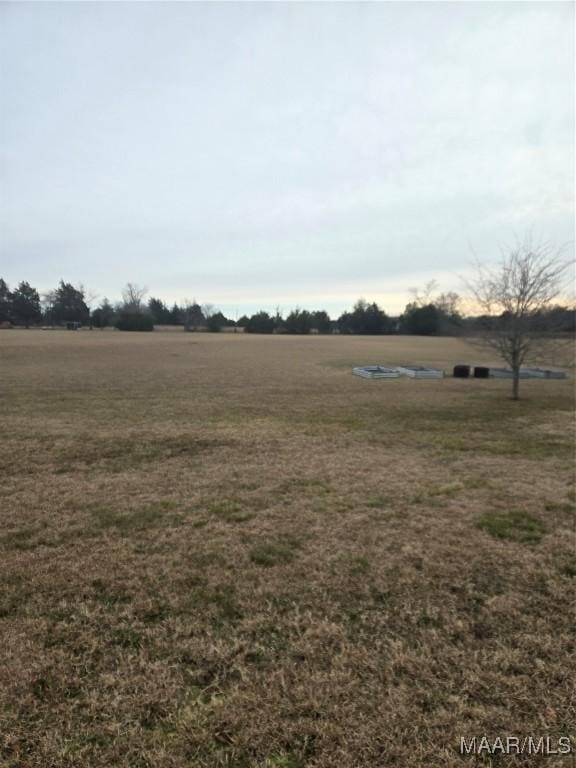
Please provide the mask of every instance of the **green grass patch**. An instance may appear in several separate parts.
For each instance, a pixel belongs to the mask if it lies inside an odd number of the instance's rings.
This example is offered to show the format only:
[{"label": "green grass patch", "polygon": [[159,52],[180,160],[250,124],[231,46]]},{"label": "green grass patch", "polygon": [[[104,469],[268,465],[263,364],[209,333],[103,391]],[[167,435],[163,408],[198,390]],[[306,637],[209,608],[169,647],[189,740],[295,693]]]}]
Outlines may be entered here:
[{"label": "green grass patch", "polygon": [[203,609],[211,607],[214,611],[218,619],[229,621],[233,621],[239,619],[242,615],[235,595],[231,589],[224,590],[223,588],[214,589],[202,588],[197,589],[189,596],[188,605],[197,609]]},{"label": "green grass patch", "polygon": [[332,492],[332,486],[326,481],[315,478],[291,478],[284,481],[277,486],[276,491],[279,495],[304,494],[315,496],[322,496]]},{"label": "green grass patch", "polygon": [[131,602],[131,598],[128,594],[112,585],[107,583],[101,579],[95,579],[90,583],[94,590],[94,595],[97,602],[106,607],[112,607],[117,605],[126,604]]},{"label": "green grass patch", "polygon": [[305,760],[292,752],[281,752],[272,755],[267,758],[264,764],[265,768],[305,768]]},{"label": "green grass patch", "polygon": [[571,578],[576,578],[576,556],[572,556],[560,565],[559,569],[562,574]]},{"label": "green grass patch", "polygon": [[255,516],[253,512],[248,509],[245,502],[230,498],[213,501],[208,504],[208,511],[220,519],[230,523],[247,521],[251,519]]},{"label": "green grass patch", "polygon": [[417,441],[421,446],[432,445],[439,449],[463,452],[471,452],[488,455],[501,456],[519,456],[525,459],[536,460],[551,458],[567,458],[571,456],[573,448],[570,441],[523,434],[519,432],[513,435],[513,429],[490,438],[480,434],[469,433],[465,434],[442,433],[419,438]]},{"label": "green grass patch", "polygon": [[289,563],[293,561],[295,557],[295,550],[300,545],[294,540],[281,544],[269,542],[257,544],[250,549],[249,554],[250,560],[257,565],[264,567],[272,567],[276,565]]},{"label": "green grass patch", "polygon": [[152,625],[160,623],[167,619],[171,614],[170,608],[161,602],[155,602],[148,610],[142,611],[139,615],[143,623]]},{"label": "green grass patch", "polygon": [[481,489],[489,487],[489,482],[481,478],[470,478],[441,484],[431,485],[423,489],[412,498],[411,502],[415,504],[430,503],[434,504],[434,499],[440,500],[443,498],[453,498],[466,491]]},{"label": "green grass patch", "polygon": [[157,623],[170,615],[177,616],[200,616],[211,619],[212,623],[231,622],[242,618],[242,613],[235,590],[234,585],[224,585],[210,586],[207,579],[201,575],[190,575],[182,580],[178,592],[178,598],[172,605],[167,606],[157,602],[143,616],[145,623]]},{"label": "green grass patch", "polygon": [[56,473],[76,472],[84,468],[91,469],[95,465],[112,473],[120,472],[149,462],[179,458],[196,458],[202,454],[223,446],[222,440],[202,438],[187,434],[176,436],[166,436],[150,434],[135,434],[126,436],[98,436],[90,435],[75,441],[73,447],[56,445],[51,453],[52,459],[56,464]]},{"label": "green grass patch", "polygon": [[87,751],[99,751],[107,748],[113,745],[117,737],[113,734],[101,731],[95,731],[92,733],[79,735],[64,741],[63,752],[71,758],[85,758]]},{"label": "green grass patch", "polygon": [[482,516],[477,525],[483,531],[498,539],[507,540],[521,543],[534,544],[540,542],[546,530],[545,524],[538,518],[526,512],[520,511],[510,511],[508,512],[488,512]]},{"label": "green grass patch", "polygon": [[459,481],[448,483],[435,486],[429,490],[429,494],[432,496],[454,496],[465,489],[465,484]]},{"label": "green grass patch", "polygon": [[27,602],[31,595],[31,591],[22,577],[18,575],[5,575],[0,577],[0,618],[16,615]]},{"label": "green grass patch", "polygon": [[544,507],[546,511],[553,512],[573,513],[576,509],[576,504],[570,501],[562,502],[557,502],[551,501],[545,503]]},{"label": "green grass patch", "polygon": [[40,528],[36,527],[28,527],[7,532],[0,539],[0,543],[7,549],[20,550],[22,551],[31,549],[36,546],[35,542],[31,541],[38,532],[39,534]]},{"label": "green grass patch", "polygon": [[379,495],[371,498],[366,502],[365,501],[365,506],[372,509],[382,509],[390,507],[392,500],[390,496],[386,497],[386,496]]},{"label": "green grass patch", "polygon": [[440,618],[432,614],[427,610],[423,608],[420,611],[417,617],[416,622],[417,626],[423,628],[437,628],[442,626],[442,622]]},{"label": "green grass patch", "polygon": [[370,570],[370,562],[366,557],[362,556],[356,556],[352,558],[350,563],[349,570],[350,575],[355,576],[359,576],[366,575]]},{"label": "green grass patch", "polygon": [[130,627],[113,628],[109,635],[109,640],[110,644],[118,646],[122,648],[137,651],[141,648],[144,642],[144,638],[141,633]]},{"label": "green grass patch", "polygon": [[174,503],[170,501],[160,501],[130,512],[119,512],[112,509],[96,506],[91,510],[96,519],[97,526],[104,529],[115,528],[123,533],[161,527],[167,527],[181,525],[184,521],[184,516],[172,513]]}]

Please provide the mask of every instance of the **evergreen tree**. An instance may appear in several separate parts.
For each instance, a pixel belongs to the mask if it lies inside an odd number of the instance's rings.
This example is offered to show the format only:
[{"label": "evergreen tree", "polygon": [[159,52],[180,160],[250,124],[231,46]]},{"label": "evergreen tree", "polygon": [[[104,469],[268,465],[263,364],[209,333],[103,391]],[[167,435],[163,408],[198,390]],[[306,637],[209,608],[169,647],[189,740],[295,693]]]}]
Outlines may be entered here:
[{"label": "evergreen tree", "polygon": [[343,312],[337,320],[337,325],[340,333],[345,334],[349,334],[353,333],[352,326],[352,320],[350,312]]},{"label": "evergreen tree", "polygon": [[223,327],[227,326],[229,322],[222,312],[218,311],[209,316],[206,321],[208,330],[211,332],[220,332]]},{"label": "evergreen tree", "polygon": [[206,318],[199,304],[194,301],[193,303],[185,307],[184,313],[185,319],[185,327],[188,328],[206,327]]},{"label": "evergreen tree", "polygon": [[311,322],[312,328],[317,330],[319,333],[323,334],[330,333],[332,325],[330,318],[327,312],[323,310],[318,310],[311,313]]},{"label": "evergreen tree", "polygon": [[274,318],[264,311],[261,311],[251,316],[245,327],[245,331],[248,333],[257,333],[270,334],[274,332],[276,323]]},{"label": "evergreen tree", "polygon": [[309,334],[312,327],[312,315],[306,310],[302,310],[296,309],[289,313],[284,323],[285,332],[293,334]]},{"label": "evergreen tree", "polygon": [[114,308],[105,297],[101,304],[92,314],[92,324],[98,328],[104,328],[109,326],[112,324],[115,312]]},{"label": "evergreen tree", "polygon": [[90,312],[84,300],[84,291],[75,288],[72,284],[61,281],[54,293],[54,302],[52,308],[52,316],[55,323],[60,324],[69,322],[88,323]]},{"label": "evergreen tree", "polygon": [[152,317],[155,324],[162,325],[171,324],[171,312],[170,310],[161,299],[151,297],[148,302],[148,309]]},{"label": "evergreen tree", "polygon": [[12,298],[7,283],[0,277],[0,322],[12,321]]},{"label": "evergreen tree", "polygon": [[342,333],[365,334],[371,335],[387,333],[391,332],[392,328],[391,321],[383,310],[374,302],[370,304],[361,298],[356,303],[353,308],[352,312],[346,312],[342,314],[338,321],[338,325]]},{"label": "evergreen tree", "polygon": [[181,307],[175,302],[169,312],[169,318],[168,323],[172,325],[183,325],[183,317],[184,313]]},{"label": "evergreen tree", "polygon": [[12,295],[12,311],[16,322],[23,324],[28,329],[31,323],[39,322],[41,319],[40,298],[36,289],[31,286],[28,282],[22,281]]},{"label": "evergreen tree", "polygon": [[420,306],[414,303],[409,303],[400,319],[401,332],[416,335],[438,335],[443,313],[432,303]]}]

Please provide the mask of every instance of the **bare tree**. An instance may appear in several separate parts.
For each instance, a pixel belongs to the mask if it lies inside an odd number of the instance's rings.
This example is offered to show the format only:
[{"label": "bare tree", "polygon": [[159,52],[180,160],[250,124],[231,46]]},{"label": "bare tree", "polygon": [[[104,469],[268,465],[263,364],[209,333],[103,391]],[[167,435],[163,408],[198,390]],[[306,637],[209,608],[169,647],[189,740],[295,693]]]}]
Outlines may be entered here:
[{"label": "bare tree", "polygon": [[517,242],[513,247],[503,250],[500,263],[488,269],[477,262],[476,277],[467,283],[482,317],[480,322],[467,340],[496,352],[511,368],[513,384],[512,399],[519,400],[520,369],[526,362],[540,360],[558,352],[558,343],[565,343],[565,339],[559,339],[554,328],[544,328],[535,321],[552,306],[553,300],[562,293],[569,264],[564,257],[563,249],[546,242],[534,244],[528,236],[523,242]]},{"label": "bare tree", "polygon": [[147,293],[148,289],[129,282],[126,285],[122,293],[122,297],[125,309],[126,308],[138,311],[142,309],[143,300]]},{"label": "bare tree", "polygon": [[215,306],[211,303],[206,303],[201,306],[202,314],[206,320],[209,320],[215,313],[217,311]]},{"label": "bare tree", "polygon": [[195,298],[191,301],[187,298],[183,298],[184,330],[187,331],[195,331],[204,326],[206,319],[204,312],[212,310],[213,305],[208,304],[200,306]]},{"label": "bare tree", "polygon": [[45,322],[53,327],[54,327],[54,307],[56,300],[56,290],[45,291],[41,296],[41,306]]},{"label": "bare tree", "polygon": [[461,299],[458,293],[452,291],[440,293],[433,301],[433,304],[443,313],[448,316],[451,316],[460,314],[460,309]]},{"label": "bare tree", "polygon": [[426,283],[422,289],[416,287],[412,287],[408,289],[413,298],[413,304],[419,307],[425,307],[423,306],[434,304],[433,295],[438,287],[438,283],[434,278]]},{"label": "bare tree", "polygon": [[91,331],[93,328],[93,308],[94,304],[99,297],[98,293],[92,290],[88,290],[81,282],[79,285],[79,289],[82,293],[84,297],[84,301],[89,311],[89,327]]}]

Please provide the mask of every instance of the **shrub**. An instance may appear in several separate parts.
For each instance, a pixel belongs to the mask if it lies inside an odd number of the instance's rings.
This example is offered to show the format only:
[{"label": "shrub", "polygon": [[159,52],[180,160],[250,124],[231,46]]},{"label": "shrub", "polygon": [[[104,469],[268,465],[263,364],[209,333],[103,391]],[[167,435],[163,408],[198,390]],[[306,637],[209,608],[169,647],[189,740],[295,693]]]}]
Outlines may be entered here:
[{"label": "shrub", "polygon": [[154,324],[152,316],[147,313],[128,310],[121,310],[118,315],[114,326],[119,330],[126,331],[154,331]]}]

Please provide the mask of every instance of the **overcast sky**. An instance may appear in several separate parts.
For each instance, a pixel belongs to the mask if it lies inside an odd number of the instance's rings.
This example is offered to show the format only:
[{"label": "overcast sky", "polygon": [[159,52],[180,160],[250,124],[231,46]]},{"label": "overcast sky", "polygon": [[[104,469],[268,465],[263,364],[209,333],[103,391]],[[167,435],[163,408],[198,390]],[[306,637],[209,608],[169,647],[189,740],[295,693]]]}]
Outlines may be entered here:
[{"label": "overcast sky", "polygon": [[362,295],[394,313],[405,307],[409,289],[436,277],[442,289],[456,289],[475,252],[485,261],[498,257],[498,246],[532,228],[536,236],[574,245],[574,4],[561,2],[395,3],[11,3],[0,3],[1,39],[0,67],[1,137],[0,275],[12,286],[26,279],[41,291],[55,286],[61,277],[115,300],[129,280],[170,302],[186,298],[213,303],[230,314],[262,308],[323,307],[336,315]]}]

